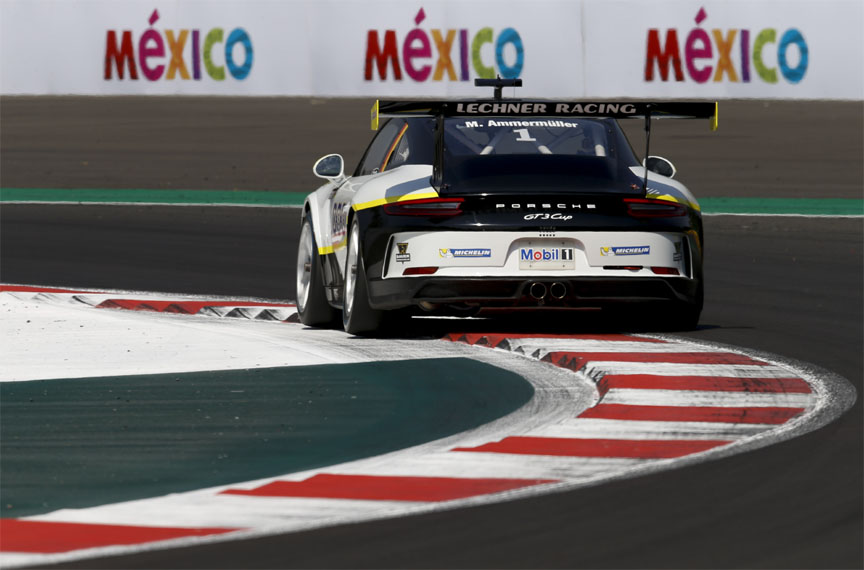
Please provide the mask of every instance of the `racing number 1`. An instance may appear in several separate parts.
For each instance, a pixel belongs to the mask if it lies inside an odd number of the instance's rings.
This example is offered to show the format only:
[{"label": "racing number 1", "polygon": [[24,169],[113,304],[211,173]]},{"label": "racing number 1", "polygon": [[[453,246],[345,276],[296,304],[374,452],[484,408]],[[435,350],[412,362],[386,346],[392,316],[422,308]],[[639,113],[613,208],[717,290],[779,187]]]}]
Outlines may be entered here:
[{"label": "racing number 1", "polygon": [[536,142],[536,139],[530,137],[528,129],[514,129],[513,133],[516,133],[520,136],[514,140],[518,142]]}]

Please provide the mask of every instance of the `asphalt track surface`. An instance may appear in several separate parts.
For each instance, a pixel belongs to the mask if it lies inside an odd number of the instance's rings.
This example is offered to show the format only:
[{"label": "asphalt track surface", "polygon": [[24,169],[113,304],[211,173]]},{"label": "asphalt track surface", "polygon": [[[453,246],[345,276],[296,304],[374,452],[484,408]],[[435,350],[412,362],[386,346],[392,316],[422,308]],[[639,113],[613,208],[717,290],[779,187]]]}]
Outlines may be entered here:
[{"label": "asphalt track surface", "polygon": [[[684,336],[762,350],[816,364],[851,380],[860,398],[843,417],[816,432],[759,450],[708,463],[566,493],[513,502],[258,539],[66,564],[70,568],[484,567],[679,568],[857,568],[864,567],[862,374],[864,265],[862,219],[707,217],[706,304],[700,329]],[[368,138],[366,101],[114,99],[2,99],[1,187],[67,187],[299,189],[316,185],[308,173],[316,156],[342,150],[351,164]],[[6,282],[291,298],[298,213],[296,209],[3,205],[0,209],[0,279]],[[652,148],[676,161],[682,180],[702,196],[815,197],[861,198],[862,182],[861,104],[735,102],[721,106],[721,133],[727,116],[728,139],[671,124],[666,140],[653,136]],[[505,322],[489,324],[502,329],[527,325]]]},{"label": "asphalt track surface", "polygon": [[[0,97],[0,188],[168,189],[310,191],[320,185],[312,173],[312,163],[326,153],[342,153],[350,170],[356,165],[372,135],[368,121],[372,100],[279,98],[159,97]],[[651,153],[671,157],[679,171],[679,178],[700,197],[862,198],[864,131],[864,106],[859,102],[816,103],[732,101],[720,103],[720,130],[710,133],[707,121],[657,121],[652,132]],[[639,156],[643,153],[644,137],[641,120],[622,121]]]}]

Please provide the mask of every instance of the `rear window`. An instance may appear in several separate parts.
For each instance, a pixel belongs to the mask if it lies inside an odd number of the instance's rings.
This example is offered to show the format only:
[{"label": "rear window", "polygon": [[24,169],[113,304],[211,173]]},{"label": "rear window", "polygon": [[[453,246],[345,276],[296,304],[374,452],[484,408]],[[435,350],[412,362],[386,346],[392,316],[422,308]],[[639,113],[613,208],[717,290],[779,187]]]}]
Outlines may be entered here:
[{"label": "rear window", "polygon": [[508,117],[449,117],[444,120],[444,148],[440,188],[443,193],[519,193],[629,192],[640,183],[629,167],[639,164],[616,121],[608,118]]}]

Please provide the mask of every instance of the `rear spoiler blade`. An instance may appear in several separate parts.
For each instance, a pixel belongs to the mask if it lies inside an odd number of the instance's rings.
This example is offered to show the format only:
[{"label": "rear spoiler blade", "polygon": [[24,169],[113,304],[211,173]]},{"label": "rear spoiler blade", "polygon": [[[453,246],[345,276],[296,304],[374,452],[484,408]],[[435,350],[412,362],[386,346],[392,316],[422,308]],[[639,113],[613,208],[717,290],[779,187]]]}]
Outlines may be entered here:
[{"label": "rear spoiler blade", "polygon": [[711,130],[717,130],[719,105],[715,102],[592,102],[525,100],[431,101],[376,101],[371,112],[371,125],[373,130],[377,130],[380,117],[431,117],[512,116],[529,116],[634,119],[710,119]]},{"label": "rear spoiler blade", "polygon": [[[443,120],[447,117],[511,116],[516,117],[536,116],[551,117],[633,119],[644,119],[646,135],[645,157],[650,156],[650,140],[652,119],[709,119],[711,131],[717,130],[719,106],[717,102],[638,102],[622,101],[590,102],[523,100],[518,99],[506,100],[452,101],[431,100],[427,101],[376,101],[371,110],[371,125],[373,130],[377,130],[380,117],[435,117],[439,124],[436,146],[436,161],[433,167],[432,185],[436,188],[441,188],[443,173]],[[646,166],[643,181],[643,194],[647,195],[648,171]]]}]

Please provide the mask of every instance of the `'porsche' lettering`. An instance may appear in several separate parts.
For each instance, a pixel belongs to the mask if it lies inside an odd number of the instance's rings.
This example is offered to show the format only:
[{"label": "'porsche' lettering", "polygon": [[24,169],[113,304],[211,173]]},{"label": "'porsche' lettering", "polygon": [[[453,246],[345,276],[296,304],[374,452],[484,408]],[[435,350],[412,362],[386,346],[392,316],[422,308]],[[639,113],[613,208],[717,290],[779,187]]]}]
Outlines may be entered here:
[{"label": "'porsche' lettering", "polygon": [[530,203],[524,204],[514,203],[510,204],[502,203],[496,203],[495,207],[496,210],[507,209],[517,210],[528,209],[550,209],[569,210],[596,209],[596,204],[587,204],[569,203],[571,204],[561,203],[554,204],[548,203]]}]

